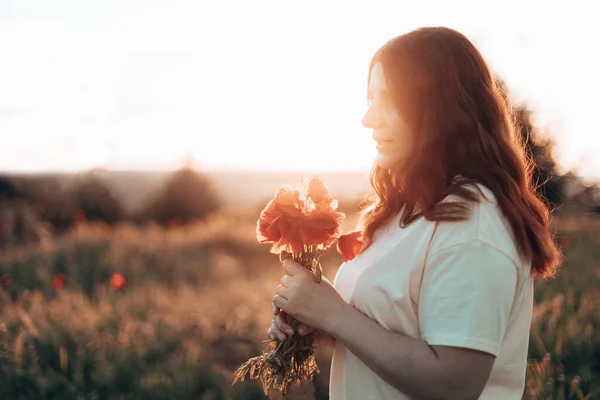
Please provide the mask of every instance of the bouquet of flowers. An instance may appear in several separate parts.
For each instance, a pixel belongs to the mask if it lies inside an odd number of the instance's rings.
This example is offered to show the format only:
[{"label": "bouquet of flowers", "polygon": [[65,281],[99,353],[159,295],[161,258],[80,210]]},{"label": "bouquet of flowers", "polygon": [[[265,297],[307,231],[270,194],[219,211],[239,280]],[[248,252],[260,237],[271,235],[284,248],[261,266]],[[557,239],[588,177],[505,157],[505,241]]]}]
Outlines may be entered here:
[{"label": "bouquet of flowers", "polygon": [[[346,215],[336,211],[338,202],[330,197],[326,184],[318,178],[306,179],[296,189],[285,184],[268,203],[261,213],[257,223],[257,238],[260,243],[272,243],[270,252],[279,255],[281,261],[289,257],[313,273],[315,282],[320,283],[322,278],[320,259],[323,252],[337,242],[337,249],[345,262],[351,260],[362,249],[361,232],[353,232],[342,235],[341,223]],[[285,394],[289,384],[311,379],[319,370],[314,359],[313,334],[301,336],[296,333],[296,328],[301,322],[286,314],[286,322],[294,328],[295,333],[286,337],[286,341],[266,340],[270,345],[269,350],[261,355],[250,359],[240,366],[234,375],[234,382],[243,381],[248,374],[251,379],[260,379],[266,396],[270,388],[275,388],[280,392]]]}]

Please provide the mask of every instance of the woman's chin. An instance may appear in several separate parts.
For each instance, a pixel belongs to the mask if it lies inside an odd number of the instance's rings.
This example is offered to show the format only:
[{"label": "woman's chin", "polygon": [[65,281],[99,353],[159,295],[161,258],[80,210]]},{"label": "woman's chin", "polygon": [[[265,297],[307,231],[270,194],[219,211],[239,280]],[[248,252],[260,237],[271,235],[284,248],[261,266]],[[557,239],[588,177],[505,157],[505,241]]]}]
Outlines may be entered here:
[{"label": "woman's chin", "polygon": [[379,153],[377,156],[376,160],[379,167],[383,169],[393,169],[397,167],[400,163],[400,158],[396,156],[395,157],[393,156]]}]

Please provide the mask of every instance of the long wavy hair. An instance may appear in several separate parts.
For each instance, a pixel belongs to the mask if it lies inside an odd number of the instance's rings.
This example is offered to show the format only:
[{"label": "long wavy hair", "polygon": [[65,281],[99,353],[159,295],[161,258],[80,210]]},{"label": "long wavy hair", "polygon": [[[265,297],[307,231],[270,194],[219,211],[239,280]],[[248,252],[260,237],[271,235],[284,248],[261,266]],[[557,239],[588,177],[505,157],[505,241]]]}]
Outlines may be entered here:
[{"label": "long wavy hair", "polygon": [[[524,150],[524,144],[518,132],[512,107],[504,85],[493,74],[481,54],[466,36],[452,29],[441,27],[426,27],[397,37],[384,44],[371,59],[370,71],[377,62],[381,64],[393,104],[410,128],[413,139],[412,156],[396,169],[383,169],[375,163],[371,171],[372,194],[361,216],[360,224],[365,242],[363,252],[372,242],[375,231],[401,211],[400,226],[406,226],[422,216],[431,221],[459,221],[469,218],[472,203],[478,201],[478,196],[467,186],[479,183],[493,192],[503,213],[509,222],[521,257],[532,260],[532,275],[546,278],[555,276],[562,258],[550,231],[548,206],[536,195],[536,188],[531,180],[533,163]],[[441,202],[448,195],[455,195],[465,201]],[[456,176],[461,176],[464,180],[457,182]]]}]

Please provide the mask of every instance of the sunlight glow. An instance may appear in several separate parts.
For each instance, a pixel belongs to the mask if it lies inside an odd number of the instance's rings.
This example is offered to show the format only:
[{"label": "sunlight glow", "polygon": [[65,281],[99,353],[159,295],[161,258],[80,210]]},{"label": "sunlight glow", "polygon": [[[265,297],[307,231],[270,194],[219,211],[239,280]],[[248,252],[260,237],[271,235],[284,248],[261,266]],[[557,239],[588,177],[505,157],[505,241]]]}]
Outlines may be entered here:
[{"label": "sunlight glow", "polygon": [[96,167],[137,169],[177,168],[189,154],[205,167],[336,170],[369,168],[375,155],[374,143],[360,123],[365,107],[365,90],[368,61],[375,50],[389,38],[422,25],[446,25],[462,31],[475,41],[496,71],[502,75],[516,95],[534,109],[541,125],[556,136],[559,146],[558,156],[565,169],[581,166],[582,175],[600,177],[600,137],[597,133],[595,96],[600,90],[600,60],[589,51],[598,31],[584,5],[569,9],[546,3],[508,1],[496,4],[492,13],[488,2],[419,2],[409,5],[396,1],[332,2],[230,1],[219,2],[115,0],[91,3],[60,0],[51,2],[33,1],[0,3],[0,88],[0,131],[3,138],[0,150],[0,171],[76,170]]}]

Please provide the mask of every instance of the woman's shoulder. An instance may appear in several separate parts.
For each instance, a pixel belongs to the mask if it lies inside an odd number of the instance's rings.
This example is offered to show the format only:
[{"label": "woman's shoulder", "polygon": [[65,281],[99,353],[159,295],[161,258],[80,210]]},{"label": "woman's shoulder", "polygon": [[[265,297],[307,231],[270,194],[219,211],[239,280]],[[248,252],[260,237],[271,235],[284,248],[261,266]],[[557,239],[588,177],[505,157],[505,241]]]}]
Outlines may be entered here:
[{"label": "woman's shoulder", "polygon": [[463,199],[455,195],[450,195],[442,201],[447,202],[461,202],[467,205],[471,212],[467,219],[460,221],[442,221],[437,223],[436,231],[431,244],[431,252],[437,252],[455,246],[467,247],[471,245],[475,246],[485,244],[500,250],[517,263],[519,263],[519,255],[509,222],[502,211],[493,192],[484,185],[477,183],[464,186],[476,195],[477,202],[467,202]]}]

